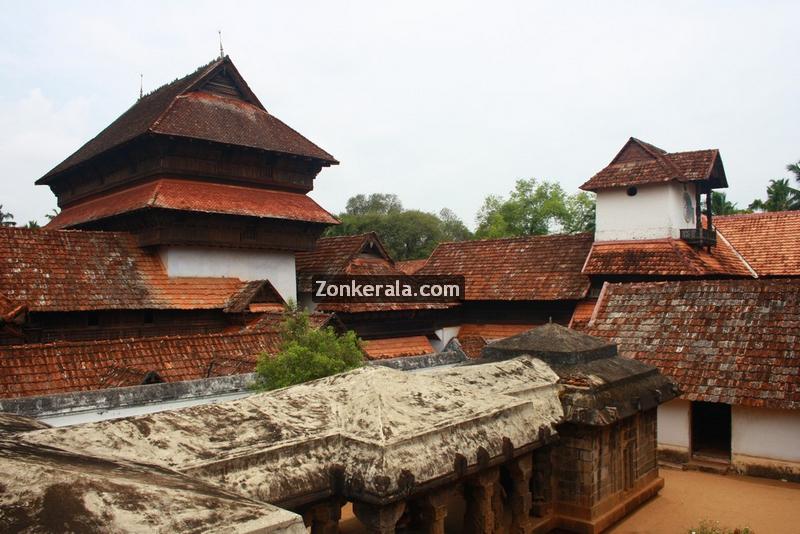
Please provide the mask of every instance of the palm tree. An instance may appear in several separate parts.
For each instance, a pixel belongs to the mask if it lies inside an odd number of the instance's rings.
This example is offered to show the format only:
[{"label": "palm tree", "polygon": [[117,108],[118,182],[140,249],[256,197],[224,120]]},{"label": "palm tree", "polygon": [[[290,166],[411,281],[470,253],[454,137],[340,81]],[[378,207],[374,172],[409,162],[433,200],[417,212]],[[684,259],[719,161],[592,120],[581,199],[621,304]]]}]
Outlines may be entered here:
[{"label": "palm tree", "polygon": [[790,164],[788,164],[786,168],[789,172],[793,173],[797,182],[800,183],[800,161],[798,161],[798,162]]},{"label": "palm tree", "polygon": [[0,204],[0,226],[6,226],[8,227],[16,225],[13,214],[9,212],[3,212],[3,206],[4,205]]},{"label": "palm tree", "polygon": [[777,211],[800,210],[800,191],[789,186],[789,179],[778,179],[776,180],[771,180],[767,190],[767,201],[757,199],[750,204],[749,209],[760,211],[765,211],[772,212]]},{"label": "palm tree", "polygon": [[738,209],[737,204],[727,200],[726,193],[717,192],[715,190],[712,194],[712,213],[715,215],[728,215],[742,213],[746,212],[747,210]]},{"label": "palm tree", "polygon": [[41,227],[37,221],[33,220],[32,220],[30,221],[29,221],[25,227],[25,228],[30,229],[40,229]]}]

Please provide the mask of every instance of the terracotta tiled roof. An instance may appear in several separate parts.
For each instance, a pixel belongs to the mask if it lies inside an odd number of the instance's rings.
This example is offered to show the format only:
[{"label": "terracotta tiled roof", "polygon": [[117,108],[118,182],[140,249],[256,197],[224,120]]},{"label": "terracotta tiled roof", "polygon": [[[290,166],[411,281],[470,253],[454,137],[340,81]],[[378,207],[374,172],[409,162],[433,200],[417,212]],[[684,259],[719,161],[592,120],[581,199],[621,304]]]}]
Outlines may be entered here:
[{"label": "terracotta tiled roof", "polygon": [[401,261],[395,262],[395,268],[408,275],[414,274],[424,267],[427,263],[427,259],[419,259],[415,260],[411,260]]},{"label": "terracotta tiled roof", "polygon": [[24,322],[27,305],[18,301],[11,299],[0,293],[0,339],[7,337],[23,339],[24,335],[18,325]]},{"label": "terracotta tiled roof", "polygon": [[682,182],[712,180],[715,186],[723,187],[727,185],[719,153],[717,149],[670,153],[632,137],[610,164],[582,185],[581,189],[592,191],[608,188],[672,181]]},{"label": "terracotta tiled roof", "polygon": [[686,399],[782,409],[800,409],[800,354],[797,349],[800,338],[800,279],[776,279],[772,280],[702,280],[606,285],[599,303],[595,319],[586,330],[588,334],[612,339],[618,343],[621,354],[655,365],[679,384]]},{"label": "terracotta tiled roof", "polygon": [[[277,332],[281,329],[286,317],[285,311],[275,311],[271,310],[260,314],[241,330],[246,332],[261,331],[272,331]],[[309,325],[314,328],[319,328],[331,326],[336,329],[340,326],[337,322],[336,318],[333,314],[315,311],[309,314]]]},{"label": "terracotta tiled roof", "polygon": [[370,360],[423,355],[435,353],[435,350],[425,336],[413,336],[384,339],[368,340],[362,341],[362,347],[367,356]]},{"label": "terracotta tiled roof", "polygon": [[[333,165],[337,161],[329,154],[267,112],[241,77],[230,59],[226,57],[214,61],[190,74],[162,87],[140,99],[105,129],[44,176],[38,183],[47,183],[55,175],[144,134],[156,134],[194,138],[313,158]],[[203,90],[205,83],[223,71],[232,78],[243,95],[241,99],[220,96]]]},{"label": "terracotta tiled roof", "polygon": [[800,211],[787,211],[785,212],[759,213],[739,215],[715,216],[712,221],[717,229],[760,276],[800,276]]},{"label": "terracotta tiled roof", "polygon": [[718,239],[717,244],[710,253],[703,249],[697,249],[678,239],[658,239],[654,240],[619,241],[595,242],[583,268],[583,273],[593,275],[685,276],[701,276],[724,275],[752,277],[752,273],[741,259],[724,240]]},{"label": "terracotta tiled roof", "polygon": [[488,341],[493,341],[526,332],[543,323],[538,323],[516,324],[490,323],[492,324],[465,324],[461,325],[458,335],[459,339],[463,336],[480,336]]},{"label": "terracotta tiled roof", "polygon": [[325,302],[318,305],[317,309],[324,312],[347,313],[359,313],[382,312],[424,310],[442,310],[454,308],[460,306],[460,303],[437,302],[397,302],[375,303],[329,303]]},{"label": "terracotta tiled roof", "polygon": [[355,274],[399,274],[393,267],[393,263],[380,240],[374,232],[370,233],[348,236],[325,237],[317,240],[314,250],[307,252],[300,252],[296,254],[296,267],[299,292],[311,292],[311,281],[314,275]]},{"label": "terracotta tiled roof", "polygon": [[96,390],[114,387],[141,384],[148,372],[155,372],[161,381],[172,382],[198,379],[214,376],[252,372],[259,354],[263,352],[272,353],[278,351],[279,337],[275,331],[261,330],[231,334],[219,334],[78,342],[0,346],[0,397],[7,398],[46,395],[68,392]]},{"label": "terracotta tiled roof", "polygon": [[27,310],[27,305],[23,303],[8,297],[1,293],[0,294],[0,325],[14,321],[19,315],[25,313]]},{"label": "terracotta tiled roof", "polygon": [[575,307],[569,326],[571,328],[580,330],[586,326],[591,318],[597,302],[597,298],[588,298],[578,302]]},{"label": "terracotta tiled roof", "polygon": [[312,199],[304,194],[223,184],[199,182],[176,179],[160,179],[65,208],[47,225],[47,229],[61,229],[137,210],[154,208],[187,211],[249,216],[254,217],[300,221],[324,224],[338,224],[337,220]]},{"label": "terracotta tiled roof", "polygon": [[589,278],[580,272],[592,243],[592,236],[588,234],[555,235],[456,242],[439,244],[418,274],[423,275],[463,275],[465,279],[465,300],[577,300],[585,295],[589,287]]},{"label": "terracotta tiled roof", "polygon": [[9,298],[26,303],[31,311],[66,311],[112,309],[222,309],[232,295],[241,289],[244,283],[236,278],[169,278],[157,254],[146,252],[137,246],[135,237],[126,233],[70,231],[49,231],[14,228],[0,228],[0,292]]},{"label": "terracotta tiled roof", "polygon": [[240,289],[229,298],[224,307],[224,311],[228,313],[240,313],[248,311],[281,311],[287,304],[271,283],[267,280],[258,280],[245,283]]},{"label": "terracotta tiled roof", "polygon": [[476,359],[480,358],[482,349],[487,345],[487,340],[480,335],[474,334],[476,335],[459,335],[458,340],[464,353],[470,358]]}]

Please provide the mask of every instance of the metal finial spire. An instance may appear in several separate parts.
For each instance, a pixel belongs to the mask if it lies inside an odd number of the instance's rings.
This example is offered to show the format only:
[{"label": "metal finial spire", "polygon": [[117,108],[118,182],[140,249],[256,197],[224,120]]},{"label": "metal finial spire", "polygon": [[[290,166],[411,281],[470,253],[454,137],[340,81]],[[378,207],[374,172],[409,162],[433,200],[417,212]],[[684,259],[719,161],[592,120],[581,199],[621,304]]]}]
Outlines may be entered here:
[{"label": "metal finial spire", "polygon": [[222,41],[221,30],[218,30],[219,39],[220,59],[224,58],[224,53]]},{"label": "metal finial spire", "polygon": [[141,99],[143,96],[143,75],[144,74],[140,73],[140,89],[139,98]]}]

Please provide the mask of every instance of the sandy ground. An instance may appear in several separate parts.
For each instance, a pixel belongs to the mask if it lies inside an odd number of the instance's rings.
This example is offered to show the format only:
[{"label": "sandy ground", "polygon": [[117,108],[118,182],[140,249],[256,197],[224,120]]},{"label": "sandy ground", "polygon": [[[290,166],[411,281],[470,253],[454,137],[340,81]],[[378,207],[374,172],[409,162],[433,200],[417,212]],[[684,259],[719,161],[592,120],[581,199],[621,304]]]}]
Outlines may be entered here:
[{"label": "sandy ground", "polygon": [[[749,526],[756,534],[800,534],[800,485],[765,479],[728,475],[723,476],[692,471],[683,471],[661,468],[661,475],[665,480],[665,486],[658,496],[651,500],[608,532],[612,534],[684,534],[704,520],[714,520],[729,528]],[[340,526],[342,534],[355,534],[364,532],[363,527],[353,517],[349,505],[343,511],[343,521]]]},{"label": "sandy ground", "polygon": [[665,486],[659,494],[609,531],[614,534],[681,534],[696,526],[704,519],[718,521],[727,528],[749,527],[757,534],[800,534],[800,485],[758,478],[729,475],[719,475],[690,471],[683,471],[661,468],[661,475],[665,480]]}]

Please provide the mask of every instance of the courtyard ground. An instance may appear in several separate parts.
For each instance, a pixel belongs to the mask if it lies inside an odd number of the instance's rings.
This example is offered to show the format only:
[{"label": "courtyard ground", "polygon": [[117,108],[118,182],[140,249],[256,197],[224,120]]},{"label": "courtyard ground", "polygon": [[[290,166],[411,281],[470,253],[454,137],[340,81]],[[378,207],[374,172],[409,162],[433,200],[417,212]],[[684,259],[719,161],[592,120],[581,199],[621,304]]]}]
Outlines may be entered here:
[{"label": "courtyard ground", "polygon": [[[698,526],[702,520],[714,520],[729,528],[748,527],[756,534],[800,534],[800,484],[796,484],[758,478],[732,475],[721,475],[661,468],[660,472],[665,481],[665,486],[659,494],[610,530],[608,534],[686,534],[689,528]],[[341,532],[345,534],[353,534],[365,532],[348,507],[344,510]]]},{"label": "courtyard ground", "polygon": [[796,484],[766,479],[733,475],[721,475],[661,468],[660,472],[665,481],[665,486],[659,494],[609,531],[610,534],[684,534],[691,527],[696,527],[704,519],[718,521],[727,528],[748,527],[756,534],[800,534],[800,484]]}]

